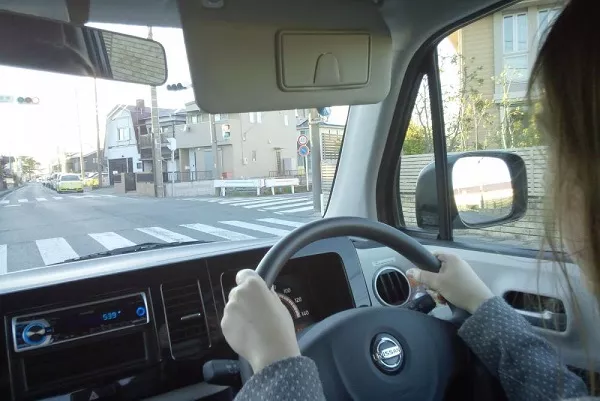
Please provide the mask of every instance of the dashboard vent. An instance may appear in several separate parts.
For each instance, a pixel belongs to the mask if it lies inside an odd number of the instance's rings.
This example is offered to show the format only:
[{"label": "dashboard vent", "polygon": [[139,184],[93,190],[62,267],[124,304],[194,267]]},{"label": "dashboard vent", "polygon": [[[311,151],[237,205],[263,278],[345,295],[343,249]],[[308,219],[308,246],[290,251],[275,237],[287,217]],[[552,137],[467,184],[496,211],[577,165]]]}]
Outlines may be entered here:
[{"label": "dashboard vent", "polygon": [[378,272],[374,281],[374,290],[376,295],[380,302],[388,306],[400,306],[407,302],[410,297],[411,288],[408,279],[402,271],[394,267],[386,267]]},{"label": "dashboard vent", "polygon": [[182,282],[166,283],[161,286],[161,290],[169,338],[171,353],[174,359],[178,359],[197,356],[210,347],[210,342],[205,313],[202,297],[198,281],[186,281]]}]

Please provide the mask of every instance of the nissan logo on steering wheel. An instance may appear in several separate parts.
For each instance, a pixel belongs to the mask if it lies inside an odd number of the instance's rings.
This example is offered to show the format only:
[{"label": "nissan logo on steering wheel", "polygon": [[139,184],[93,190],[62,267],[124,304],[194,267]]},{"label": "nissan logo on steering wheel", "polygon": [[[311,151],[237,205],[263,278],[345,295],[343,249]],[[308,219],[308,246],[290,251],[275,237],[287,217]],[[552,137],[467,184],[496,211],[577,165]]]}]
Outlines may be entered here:
[{"label": "nissan logo on steering wheel", "polygon": [[391,334],[381,333],[374,337],[371,346],[371,355],[376,366],[383,372],[389,374],[393,374],[400,370],[404,359],[404,352],[399,342]]}]

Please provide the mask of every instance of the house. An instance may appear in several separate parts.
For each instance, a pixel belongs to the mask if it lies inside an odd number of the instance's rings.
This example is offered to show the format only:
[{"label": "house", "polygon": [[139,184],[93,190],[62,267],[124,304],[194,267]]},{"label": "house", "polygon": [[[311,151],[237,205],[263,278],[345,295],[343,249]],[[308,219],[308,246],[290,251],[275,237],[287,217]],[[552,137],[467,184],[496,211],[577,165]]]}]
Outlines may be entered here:
[{"label": "house", "polygon": [[[471,72],[478,70],[478,75],[482,80],[482,84],[477,86],[477,91],[493,105],[489,110],[491,121],[485,134],[489,135],[492,130],[501,130],[509,123],[514,123],[514,116],[519,115],[523,119],[526,113],[515,114],[511,112],[518,109],[526,111],[527,105],[526,100],[528,79],[543,35],[560,10],[557,0],[525,0],[487,16],[464,27],[452,34],[449,38],[457,53],[462,56],[461,60]],[[474,133],[469,139],[472,144],[475,140]],[[487,147],[500,146],[503,144],[495,143]]]},{"label": "house", "polygon": [[[272,111],[263,112],[224,114],[214,114],[212,117],[218,150],[216,159],[223,178],[242,178],[265,177],[297,169],[296,144],[297,136],[294,111]],[[186,180],[193,180],[211,178],[215,162],[215,156],[212,147],[212,134],[210,124],[211,116],[198,108],[194,101],[185,105],[187,123],[183,126],[177,126],[175,135],[179,155],[178,168]]]},{"label": "house", "polygon": [[[176,110],[166,109],[159,109],[159,115],[158,115],[162,146],[161,145],[162,157],[167,167],[163,166],[163,171],[173,172],[178,170],[177,162],[179,158],[179,152],[174,152],[175,161],[170,160],[172,155],[171,151],[167,146],[168,142],[168,138],[175,138],[175,133],[177,128],[186,124],[186,111],[181,109]],[[152,124],[151,117],[145,117],[140,119],[140,123],[145,124],[148,134],[140,135],[140,159],[142,162],[142,167],[143,171],[148,172],[152,171],[152,164],[153,160],[152,156],[151,135],[150,133]]]},{"label": "house", "polygon": [[[107,116],[106,123],[106,131],[104,145],[105,162],[108,167],[111,186],[113,183],[113,174],[127,172],[147,172],[152,171],[151,140],[150,136],[151,130],[151,108],[145,106],[144,100],[136,100],[136,105],[116,105]],[[167,116],[176,112],[176,110],[158,108],[158,113],[162,118],[166,129],[170,129],[173,125],[171,118]],[[167,147],[166,138],[162,138],[163,171],[167,171],[168,164],[171,154]]]},{"label": "house", "polygon": [[[83,154],[83,158],[84,168],[84,172],[92,173],[98,171],[97,155],[97,151],[94,151]],[[78,153],[67,155],[65,162],[65,171],[68,173],[81,173],[80,162],[80,154]],[[103,156],[103,152],[104,151],[100,150],[100,163],[104,160]],[[103,166],[103,170],[105,171],[107,166]]]}]

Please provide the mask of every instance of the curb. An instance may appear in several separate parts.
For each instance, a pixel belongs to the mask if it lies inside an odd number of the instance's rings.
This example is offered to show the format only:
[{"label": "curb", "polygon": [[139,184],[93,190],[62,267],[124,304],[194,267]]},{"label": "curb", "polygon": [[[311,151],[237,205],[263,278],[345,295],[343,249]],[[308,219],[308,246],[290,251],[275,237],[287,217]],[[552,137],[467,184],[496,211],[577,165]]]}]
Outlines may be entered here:
[{"label": "curb", "polygon": [[3,197],[7,196],[18,188],[13,188],[9,189],[0,191],[0,198],[5,198]]}]

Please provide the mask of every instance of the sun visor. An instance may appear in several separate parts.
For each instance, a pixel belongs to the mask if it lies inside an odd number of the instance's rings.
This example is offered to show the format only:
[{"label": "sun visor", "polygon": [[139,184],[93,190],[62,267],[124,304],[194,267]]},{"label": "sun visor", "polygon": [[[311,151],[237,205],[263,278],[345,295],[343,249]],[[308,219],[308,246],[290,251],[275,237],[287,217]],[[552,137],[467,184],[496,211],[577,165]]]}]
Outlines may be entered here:
[{"label": "sun visor", "polygon": [[305,0],[301,1],[283,0],[180,0],[179,7],[196,102],[201,109],[212,113],[261,111],[342,105],[378,103],[388,95],[391,79],[392,44],[390,34],[377,5],[370,1],[354,0]]}]

